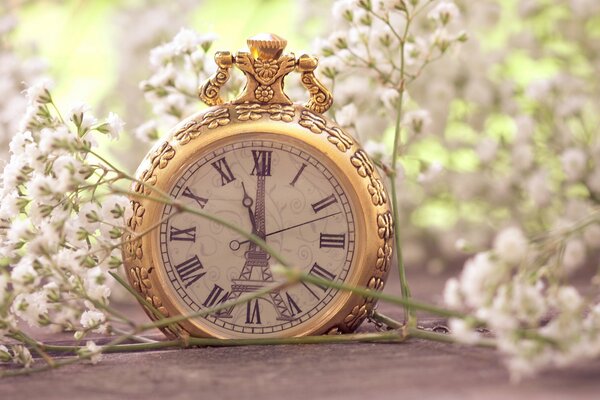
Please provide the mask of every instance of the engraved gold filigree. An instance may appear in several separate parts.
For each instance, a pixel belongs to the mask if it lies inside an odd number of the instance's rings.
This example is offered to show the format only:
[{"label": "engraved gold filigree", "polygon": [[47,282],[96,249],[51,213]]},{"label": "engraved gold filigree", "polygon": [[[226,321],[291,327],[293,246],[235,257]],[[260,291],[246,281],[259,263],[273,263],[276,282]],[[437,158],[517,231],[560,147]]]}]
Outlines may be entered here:
[{"label": "engraved gold filigree", "polygon": [[318,58],[311,56],[305,54],[299,57],[297,63],[297,69],[301,74],[301,82],[306,89],[308,90],[310,97],[309,101],[305,104],[305,107],[317,113],[324,113],[330,108],[333,102],[333,98],[331,94],[319,80],[314,76],[314,71],[317,67],[318,63]]},{"label": "engraved gold filigree", "polygon": [[376,265],[376,269],[382,274],[388,273],[393,251],[393,247],[385,241],[379,249],[378,249]]},{"label": "engraved gold filigree", "polygon": [[367,188],[371,196],[372,203],[375,205],[382,205],[387,202],[387,197],[384,186],[380,179],[374,176],[373,171],[374,171],[374,167],[367,155],[363,150],[359,150],[352,156],[351,161],[356,168],[358,173],[361,177],[365,177],[369,179],[369,182]]},{"label": "engraved gold filigree", "polygon": [[385,240],[391,239],[393,235],[393,224],[392,215],[389,211],[382,214],[379,214],[377,218],[378,232],[379,237]]},{"label": "engraved gold filigree", "polygon": [[217,52],[215,55],[215,61],[218,67],[216,71],[199,89],[199,98],[208,105],[211,106],[223,104],[223,100],[221,98],[219,93],[221,88],[228,80],[230,76],[230,69],[233,64],[233,58],[229,52]]},{"label": "engraved gold filigree", "polygon": [[[233,101],[204,111],[185,121],[172,132],[170,137],[147,156],[145,164],[136,177],[141,181],[133,186],[138,196],[132,199],[133,213],[128,222],[129,228],[123,248],[125,269],[132,285],[141,296],[164,315],[179,315],[183,310],[165,286],[168,278],[156,250],[157,235],[135,237],[149,230],[160,218],[160,207],[139,195],[149,195],[154,187],[168,192],[173,177],[189,166],[188,162],[204,152],[210,146],[219,146],[233,136],[259,132],[269,135],[279,135],[280,140],[290,139],[305,144],[329,159],[332,174],[342,175],[350,188],[354,188],[358,203],[356,218],[364,226],[365,236],[361,238],[360,260],[364,260],[350,284],[363,285],[369,290],[381,291],[392,263],[394,226],[388,198],[382,181],[373,163],[352,137],[322,115],[332,104],[331,94],[313,74],[319,61],[314,57],[304,55],[297,58],[292,54],[282,54],[287,41],[274,35],[267,34],[248,39],[249,52],[239,52],[234,55],[220,51],[215,57],[217,72],[199,88],[200,98],[210,106],[223,104],[219,92],[230,76],[231,68],[235,66],[246,75],[247,81],[243,94]],[[327,318],[315,318],[314,323],[300,326],[286,334],[297,336],[312,334],[338,334],[355,330],[372,311],[376,303],[375,297],[351,295],[338,303]],[[301,82],[311,95],[305,106],[294,105],[283,91],[283,81],[286,75],[295,70],[301,74]],[[180,323],[183,331],[164,330],[169,335],[220,336],[198,320],[191,319]],[[152,319],[157,318],[151,311],[146,310]],[[332,143],[338,151],[332,150]]]},{"label": "engraved gold filigree", "polygon": [[345,152],[350,149],[353,144],[353,140],[338,127],[328,127],[325,119],[307,110],[303,110],[301,113],[299,124],[316,134],[327,133],[328,137],[327,136],[328,141],[336,146],[340,151]]},{"label": "engraved gold filigree", "polygon": [[265,60],[258,58],[255,62],[254,66],[256,72],[258,76],[265,80],[269,80],[273,78],[279,69],[279,65],[276,59],[269,60]]},{"label": "engraved gold filigree", "polygon": [[227,125],[231,121],[228,108],[222,107],[224,108],[218,108],[203,115],[201,120],[191,120],[182,127],[174,134],[174,138],[183,146],[200,135],[201,131],[200,129],[205,126],[209,129],[213,129],[218,127]]},{"label": "engraved gold filigree", "polygon": [[274,91],[273,90],[270,86],[261,85],[256,88],[254,94],[256,98],[259,102],[267,103],[272,99],[274,95]]},{"label": "engraved gold filigree", "polygon": [[263,114],[267,114],[271,120],[278,121],[291,122],[293,119],[295,114],[295,110],[293,106],[287,106],[279,104],[264,105],[256,103],[245,103],[247,104],[242,104],[235,107],[235,112],[236,110],[238,120],[243,121],[261,119]]},{"label": "engraved gold filigree", "polygon": [[157,181],[157,169],[164,169],[169,161],[175,156],[175,151],[171,145],[168,142],[164,142],[155,152],[150,159],[150,167],[142,173],[139,179],[140,182],[136,182],[134,186],[134,191],[148,196],[151,192],[151,186],[155,185]]}]

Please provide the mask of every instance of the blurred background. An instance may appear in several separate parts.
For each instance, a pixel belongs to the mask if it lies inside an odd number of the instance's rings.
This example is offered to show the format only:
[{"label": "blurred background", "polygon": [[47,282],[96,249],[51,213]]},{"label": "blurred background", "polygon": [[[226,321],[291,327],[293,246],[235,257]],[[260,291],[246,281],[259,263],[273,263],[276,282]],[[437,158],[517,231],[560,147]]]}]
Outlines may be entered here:
[{"label": "blurred background", "polygon": [[[600,194],[598,107],[600,96],[600,2],[593,0],[457,0],[460,16],[452,26],[465,32],[469,40],[445,53],[441,59],[425,69],[409,90],[406,112],[422,112],[424,128],[412,133],[407,121],[402,141],[401,207],[405,225],[403,233],[407,267],[440,274],[448,265],[460,265],[467,256],[491,246],[498,231],[515,225],[530,237],[542,236],[581,220],[597,207]],[[340,5],[328,0],[162,1],[155,0],[61,1],[4,0],[0,6],[0,132],[3,154],[25,104],[20,95],[24,82],[31,82],[40,76],[49,76],[55,83],[54,98],[62,108],[83,100],[100,114],[116,111],[126,122],[127,134],[116,143],[106,144],[106,150],[119,164],[133,170],[150,144],[140,145],[132,131],[154,117],[152,104],[147,103],[139,84],[153,74],[149,59],[150,50],[169,40],[184,26],[217,37],[208,54],[221,49],[235,51],[244,47],[246,38],[258,32],[273,32],[288,39],[288,49],[299,54],[305,51],[323,55],[323,43],[345,28],[338,14]],[[361,140],[374,156],[384,162],[391,145],[394,116],[380,101],[384,85],[367,72],[346,70],[335,82],[335,106],[329,114]],[[574,270],[587,263],[597,268],[600,225],[593,221],[583,228],[565,235],[554,250]],[[351,104],[361,112],[344,125]],[[427,32],[425,16],[415,32]]]}]

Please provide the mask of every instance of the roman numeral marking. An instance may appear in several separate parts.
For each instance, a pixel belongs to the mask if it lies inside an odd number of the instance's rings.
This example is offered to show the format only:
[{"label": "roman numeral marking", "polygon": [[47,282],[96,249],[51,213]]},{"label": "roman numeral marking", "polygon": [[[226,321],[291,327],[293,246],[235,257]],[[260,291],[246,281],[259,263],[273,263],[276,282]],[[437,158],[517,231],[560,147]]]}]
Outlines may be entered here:
[{"label": "roman numeral marking", "polygon": [[345,248],[345,241],[346,237],[345,234],[328,234],[320,233],[320,248]]},{"label": "roman numeral marking", "polygon": [[252,150],[252,154],[254,162],[254,166],[251,175],[262,176],[271,176],[271,159],[272,151],[262,150]]},{"label": "roman numeral marking", "polygon": [[291,316],[293,316],[297,315],[302,312],[302,311],[295,301],[293,299],[290,294],[286,292],[286,297],[288,305],[288,310],[290,310]]},{"label": "roman numeral marking", "polygon": [[174,266],[181,280],[184,284],[186,289],[191,285],[196,282],[206,274],[206,272],[201,272],[203,266],[201,262],[196,255],[180,264]]},{"label": "roman numeral marking", "polygon": [[[336,276],[322,267],[315,263],[314,264],[309,271],[309,275],[332,281],[334,280]],[[305,282],[301,282],[304,286],[315,298],[320,299],[320,298]],[[313,284],[324,292],[328,291],[328,286],[320,284]]]},{"label": "roman numeral marking", "polygon": [[303,163],[299,170],[294,177],[290,183],[291,186],[295,186],[295,185],[303,171],[306,168],[307,164]]},{"label": "roman numeral marking", "polygon": [[169,241],[188,241],[195,242],[196,236],[196,227],[189,228],[185,229],[181,229],[171,226],[170,229]]},{"label": "roman numeral marking", "polygon": [[254,299],[246,303],[246,324],[261,324],[260,310],[258,302],[258,299]]},{"label": "roman numeral marking", "polygon": [[227,301],[230,294],[230,292],[223,293],[224,289],[215,283],[214,286],[202,305],[208,308],[213,307],[216,305],[221,304]]},{"label": "roman numeral marking", "polygon": [[225,158],[223,157],[211,163],[212,166],[219,172],[221,179],[221,185],[224,186],[229,183],[236,179],[235,178]]},{"label": "roman numeral marking", "polygon": [[196,202],[200,207],[202,209],[204,208],[208,201],[208,199],[195,195],[189,187],[186,187],[183,192],[181,196],[187,197],[196,201]]},{"label": "roman numeral marking", "polygon": [[315,213],[316,213],[329,206],[337,202],[337,201],[336,197],[332,194],[328,196],[321,200],[317,202],[312,204],[312,207]]}]

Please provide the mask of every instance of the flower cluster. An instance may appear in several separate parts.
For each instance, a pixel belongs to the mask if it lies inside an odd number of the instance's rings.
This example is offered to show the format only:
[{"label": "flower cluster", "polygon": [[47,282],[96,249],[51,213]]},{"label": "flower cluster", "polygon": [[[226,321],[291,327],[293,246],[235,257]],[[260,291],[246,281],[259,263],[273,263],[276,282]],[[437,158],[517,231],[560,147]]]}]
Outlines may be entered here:
[{"label": "flower cluster", "polygon": [[[324,76],[332,81],[337,106],[333,110],[333,115],[340,124],[353,130],[356,135],[364,140],[380,141],[385,139],[384,134],[395,118],[400,102],[411,110],[403,118],[402,125],[417,135],[426,130],[431,121],[430,115],[409,98],[407,91],[428,65],[466,39],[466,34],[459,27],[460,13],[453,2],[423,2],[348,0],[334,2],[332,10],[336,28],[327,38],[316,43],[317,50],[322,54],[321,71]],[[356,108],[369,111],[358,113],[351,111]]]},{"label": "flower cluster", "polygon": [[15,50],[16,46],[11,42],[11,35],[18,20],[11,14],[2,14],[0,9],[0,91],[2,95],[0,99],[0,170],[8,157],[8,143],[18,128],[19,120],[26,108],[26,102],[21,93],[25,88],[23,82],[33,82],[39,80],[45,68],[44,63],[37,57],[24,58]]},{"label": "flower cluster", "polygon": [[559,277],[550,265],[540,268],[537,261],[544,253],[534,251],[519,228],[511,227],[500,232],[497,236],[492,250],[479,253],[467,262],[460,276],[447,282],[444,294],[446,304],[456,309],[470,312],[471,316],[466,319],[452,319],[449,327],[458,341],[475,345],[481,338],[474,330],[479,326],[484,325],[493,332],[499,350],[504,354],[513,379],[517,380],[549,367],[564,367],[582,359],[598,357],[600,353],[600,304],[589,305],[574,286],[553,284]]},{"label": "flower cluster", "polygon": [[[120,244],[124,229],[124,221],[130,212],[129,201],[123,196],[110,194],[109,186],[122,178],[109,163],[96,153],[98,139],[104,137],[117,138],[124,125],[118,116],[111,113],[105,120],[97,120],[86,105],[77,105],[66,115],[62,115],[54,103],[48,82],[41,82],[26,91],[28,105],[19,130],[10,143],[10,159],[4,169],[0,189],[0,332],[0,342],[10,337],[20,339],[19,319],[37,327],[47,327],[53,330],[74,330],[78,339],[90,331],[105,332],[109,329],[109,270],[118,268],[121,264]],[[25,348],[15,347],[10,353],[2,346],[0,354],[4,358],[9,357],[27,366],[32,362]]]},{"label": "flower cluster", "polygon": [[[493,329],[515,376],[528,374],[544,366],[561,365],[583,357],[579,346],[597,347],[595,311],[598,307],[583,300],[568,279],[597,256],[600,245],[600,221],[598,217],[600,137],[597,132],[598,86],[598,46],[589,27],[598,16],[600,8],[588,2],[530,1],[520,3],[517,16],[499,2],[429,1],[355,1],[336,1],[333,10],[339,24],[327,40],[318,43],[326,76],[335,82],[336,116],[339,123],[353,130],[366,142],[366,149],[384,164],[402,163],[395,170],[400,215],[413,223],[402,225],[403,248],[406,265],[422,265],[434,272],[442,265],[461,262],[466,255],[477,253],[467,263],[461,277],[448,283],[448,304],[474,314],[473,320],[453,321],[454,329],[466,341],[478,339],[472,328],[481,323]],[[402,129],[398,160],[389,159],[390,129],[399,117]],[[521,18],[520,28],[506,33],[503,20]],[[559,35],[548,35],[548,22],[561,29]],[[462,28],[469,32],[469,40],[460,46],[453,46],[465,38]],[[570,308],[562,299],[567,297],[580,306]],[[448,54],[443,63],[430,63],[442,54]],[[570,334],[572,327],[583,332],[580,338]],[[561,334],[557,326],[572,325]],[[533,329],[533,339],[522,335]]]},{"label": "flower cluster", "polygon": [[[155,118],[147,121],[136,129],[136,137],[149,142],[156,140],[165,130],[170,128],[183,118],[199,110],[198,88],[216,69],[216,65],[208,56],[208,52],[216,38],[214,34],[202,34],[190,29],[182,28],[172,40],[153,49],[150,54],[150,63],[152,70],[152,76],[140,84],[147,100],[152,106],[152,110]],[[241,86],[240,76],[233,75],[228,85],[232,93],[237,92]]]}]

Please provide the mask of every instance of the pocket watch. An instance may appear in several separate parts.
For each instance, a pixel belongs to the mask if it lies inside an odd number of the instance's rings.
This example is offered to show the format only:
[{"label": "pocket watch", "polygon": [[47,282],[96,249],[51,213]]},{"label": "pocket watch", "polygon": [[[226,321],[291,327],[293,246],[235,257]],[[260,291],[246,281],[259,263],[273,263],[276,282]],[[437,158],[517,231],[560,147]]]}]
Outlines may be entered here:
[{"label": "pocket watch", "polygon": [[[141,304],[152,319],[158,318],[148,305],[167,317],[192,314],[230,301],[273,284],[272,259],[263,249],[225,226],[193,214],[180,212],[176,204],[184,204],[214,215],[259,237],[292,265],[310,275],[378,291],[382,289],[391,264],[393,225],[388,196],[381,179],[371,160],[355,139],[323,114],[332,104],[332,96],[314,74],[319,60],[309,55],[283,54],[287,41],[273,34],[261,34],[248,39],[249,52],[216,52],[217,71],[199,88],[199,98],[210,107],[185,119],[150,151],[139,167],[131,198],[133,211],[124,248],[124,263],[129,281],[144,300]],[[170,337],[183,335],[224,338],[289,337],[354,331],[373,309],[376,299],[321,285],[299,283],[204,317],[190,318],[163,330]],[[303,105],[293,103],[284,92],[284,77],[292,72],[298,72],[310,99]],[[223,102],[219,92],[230,76],[233,66],[245,74],[246,83],[241,95],[233,101]],[[165,204],[155,200],[159,193],[167,194],[178,203]]]}]

